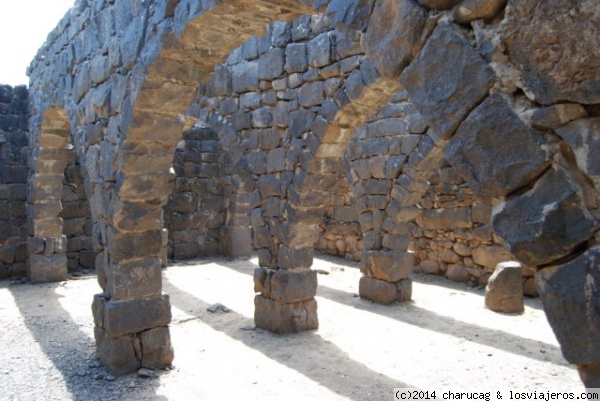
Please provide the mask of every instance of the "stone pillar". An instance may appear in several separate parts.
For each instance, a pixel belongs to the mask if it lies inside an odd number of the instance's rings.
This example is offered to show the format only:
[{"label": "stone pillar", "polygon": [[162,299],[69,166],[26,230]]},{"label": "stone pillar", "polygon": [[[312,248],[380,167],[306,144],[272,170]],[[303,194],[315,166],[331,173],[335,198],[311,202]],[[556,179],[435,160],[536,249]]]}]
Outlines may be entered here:
[{"label": "stone pillar", "polygon": [[[313,245],[318,236],[319,229],[315,219],[321,212],[315,208],[300,208],[287,204],[283,214],[287,221],[279,224],[260,226],[255,232],[255,242],[259,250],[259,263],[261,267],[257,268],[254,274],[255,302],[255,313],[254,317],[256,326],[280,334],[318,329],[317,303],[315,299],[317,284],[317,272],[311,269],[314,253]],[[270,227],[276,227],[276,232]]]},{"label": "stone pillar", "polygon": [[104,261],[102,268],[106,277],[105,281],[104,292],[95,296],[92,308],[96,327],[94,331],[96,341],[98,358],[114,374],[119,375],[131,373],[140,368],[162,368],[170,365],[173,359],[173,352],[168,325],[171,320],[169,296],[162,294],[161,261],[159,256],[163,242],[163,235],[161,230],[121,233],[108,226],[106,235],[108,254],[98,257]]},{"label": "stone pillar", "polygon": [[224,226],[221,232],[221,239],[223,246],[223,252],[226,257],[233,259],[249,259],[252,254],[252,228],[250,227],[240,226],[242,227],[227,225],[229,226]]},{"label": "stone pillar", "polygon": [[360,264],[361,272],[365,275],[360,279],[359,286],[359,293],[362,298],[368,299],[381,304],[389,304],[397,301],[402,302],[411,300],[412,292],[412,281],[409,277],[412,271],[414,263],[414,256],[412,252],[405,252],[381,250],[382,251],[363,251]]},{"label": "stone pillar", "polygon": [[569,363],[577,365],[581,379],[587,388],[600,388],[600,266],[598,262],[600,258],[600,246],[594,246],[578,257],[563,265],[549,267],[541,269],[536,275],[536,282],[546,315],[560,345],[563,356]]},{"label": "stone pillar", "polygon": [[[67,240],[63,233],[63,220],[59,215],[62,210],[61,199],[63,173],[66,162],[66,157],[62,160],[44,160],[44,164],[57,164],[56,172],[48,171],[43,175],[39,173],[31,174],[29,185],[30,189],[28,197],[28,226],[29,235],[27,243],[28,256],[27,271],[27,277],[34,283],[63,281],[67,276]],[[43,163],[39,161],[38,166]]]}]

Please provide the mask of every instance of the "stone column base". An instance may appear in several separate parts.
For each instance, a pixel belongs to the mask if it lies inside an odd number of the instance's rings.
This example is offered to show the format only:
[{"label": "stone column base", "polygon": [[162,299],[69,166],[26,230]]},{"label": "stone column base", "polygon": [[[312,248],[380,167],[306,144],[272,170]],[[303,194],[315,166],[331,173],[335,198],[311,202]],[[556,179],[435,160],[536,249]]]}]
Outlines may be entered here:
[{"label": "stone column base", "polygon": [[308,269],[301,269],[293,271],[270,269],[260,268],[254,270],[254,284],[255,292],[259,293],[255,298],[255,323],[257,327],[280,334],[318,329],[317,303],[314,298],[316,294],[317,284],[317,278],[316,271]]},{"label": "stone column base", "polygon": [[118,301],[107,300],[103,294],[95,295],[92,308],[96,326],[94,332],[97,346],[96,353],[97,357],[113,375],[123,375],[135,372],[141,368],[147,368],[154,369],[167,367],[171,365],[174,355],[168,324],[171,320],[170,305],[168,296],[122,300]]},{"label": "stone column base", "polygon": [[402,302],[410,301],[412,297],[412,280],[408,278],[392,283],[374,278],[363,276],[359,282],[359,294],[361,298],[367,299],[385,305],[390,304],[397,301]]},{"label": "stone column base", "polygon": [[259,294],[255,296],[255,310],[254,319],[257,327],[279,334],[284,334],[292,332],[298,332],[318,329],[317,303],[315,299],[291,303],[278,303]]},{"label": "stone column base", "polygon": [[67,277],[67,258],[65,253],[54,253],[49,255],[43,254],[29,254],[27,265],[27,276],[32,283],[55,282],[64,281]]}]

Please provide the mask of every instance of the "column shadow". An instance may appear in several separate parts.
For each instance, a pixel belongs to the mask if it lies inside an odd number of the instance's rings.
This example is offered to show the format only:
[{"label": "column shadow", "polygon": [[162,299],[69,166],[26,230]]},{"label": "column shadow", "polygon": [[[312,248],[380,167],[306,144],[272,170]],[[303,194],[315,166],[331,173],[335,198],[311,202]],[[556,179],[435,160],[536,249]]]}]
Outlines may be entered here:
[{"label": "column shadow", "polygon": [[[367,399],[385,399],[391,397],[391,393],[394,388],[405,388],[411,386],[374,371],[365,365],[349,358],[347,354],[335,345],[312,332],[289,334],[281,336],[259,329],[250,332],[239,329],[242,327],[255,325],[252,319],[231,311],[235,316],[227,321],[236,321],[233,325],[209,314],[197,311],[205,311],[209,304],[196,296],[183,290],[163,276],[163,289],[170,294],[172,305],[182,310],[195,311],[192,315],[215,330],[223,333],[230,337],[263,354],[268,358],[292,369],[338,394],[353,400],[360,401]],[[305,343],[310,343],[311,353],[311,360],[308,364],[301,353],[292,351]],[[324,370],[339,372],[333,380],[331,375],[323,375]],[[285,344],[285,350],[280,349],[280,344]]]},{"label": "column shadow", "polygon": [[[132,375],[117,378],[113,381],[104,380],[110,373],[99,364],[95,357],[95,342],[91,333],[93,329],[93,321],[91,313],[92,293],[87,299],[74,301],[90,303],[88,321],[76,321],[59,301],[64,295],[57,294],[57,289],[68,284],[68,282],[45,284],[10,286],[6,280],[0,284],[0,290],[8,290],[14,299],[26,329],[30,332],[35,342],[52,365],[51,369],[58,372],[73,400],[114,399],[135,399],[142,386],[144,391],[156,392],[160,381],[139,379]],[[34,382],[39,381],[38,373],[43,379],[52,374],[48,371],[37,373],[27,379]],[[19,399],[20,394],[8,394],[3,392],[2,397]],[[3,325],[4,330],[22,330],[17,322],[13,328]],[[131,388],[121,385],[125,382],[136,382],[136,386]],[[12,371],[2,380],[11,380],[9,375],[21,373]],[[156,401],[166,400],[166,397],[156,395]],[[102,378],[96,379],[95,375],[102,375]]]}]

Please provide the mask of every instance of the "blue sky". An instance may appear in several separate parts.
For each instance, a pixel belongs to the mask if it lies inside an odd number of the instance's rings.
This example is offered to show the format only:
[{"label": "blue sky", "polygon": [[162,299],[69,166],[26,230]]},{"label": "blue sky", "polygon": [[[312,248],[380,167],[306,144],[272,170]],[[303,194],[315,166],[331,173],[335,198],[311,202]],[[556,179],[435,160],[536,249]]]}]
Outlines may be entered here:
[{"label": "blue sky", "polygon": [[44,42],[48,34],[57,24],[74,3],[76,0],[0,0],[0,84],[19,85],[28,85],[28,78],[25,74],[26,68]]}]

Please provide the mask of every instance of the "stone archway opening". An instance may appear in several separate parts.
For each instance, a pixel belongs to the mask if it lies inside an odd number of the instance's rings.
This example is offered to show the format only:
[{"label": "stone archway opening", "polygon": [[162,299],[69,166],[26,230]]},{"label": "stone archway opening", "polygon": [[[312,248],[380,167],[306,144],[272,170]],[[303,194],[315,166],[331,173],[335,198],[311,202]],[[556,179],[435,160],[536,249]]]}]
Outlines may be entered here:
[{"label": "stone archway opening", "polygon": [[44,113],[37,143],[32,144],[33,152],[31,159],[31,173],[29,179],[28,214],[29,235],[27,246],[29,255],[27,269],[28,278],[33,282],[61,281],[65,279],[67,274],[67,238],[63,233],[63,225],[64,221],[61,215],[63,208],[61,201],[63,181],[71,150],[71,125],[65,110],[60,107],[54,106],[47,109]]}]

